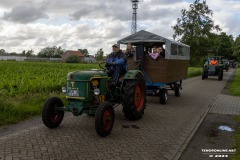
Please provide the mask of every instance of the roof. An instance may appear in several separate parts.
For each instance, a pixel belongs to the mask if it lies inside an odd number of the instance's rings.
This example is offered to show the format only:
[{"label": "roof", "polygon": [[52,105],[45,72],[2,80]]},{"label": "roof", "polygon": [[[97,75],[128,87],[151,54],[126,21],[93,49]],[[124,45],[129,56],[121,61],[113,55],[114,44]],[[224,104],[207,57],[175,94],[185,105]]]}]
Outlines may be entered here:
[{"label": "roof", "polygon": [[80,57],[85,57],[85,55],[79,51],[73,51],[69,50],[67,51],[63,54],[76,55]]},{"label": "roof", "polygon": [[189,46],[188,45],[178,42],[174,40],[169,39],[153,33],[152,33],[144,30],[140,30],[142,31],[137,32],[134,34],[128,36],[118,41],[119,44],[123,44],[132,43],[134,45],[142,44],[147,43],[145,44],[158,43],[166,43],[168,41],[172,42],[170,43],[180,44],[185,46]]}]

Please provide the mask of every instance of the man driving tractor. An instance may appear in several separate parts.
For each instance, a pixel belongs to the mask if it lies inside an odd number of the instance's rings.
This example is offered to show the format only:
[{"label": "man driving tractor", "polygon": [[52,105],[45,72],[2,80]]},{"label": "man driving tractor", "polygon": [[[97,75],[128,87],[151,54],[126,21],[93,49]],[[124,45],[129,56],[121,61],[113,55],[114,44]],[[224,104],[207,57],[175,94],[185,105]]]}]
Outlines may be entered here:
[{"label": "man driving tractor", "polygon": [[214,59],[210,61],[210,65],[214,65],[217,66],[218,65],[218,61],[215,57]]},{"label": "man driving tractor", "polygon": [[110,85],[115,85],[118,81],[120,76],[126,72],[127,62],[127,58],[125,54],[120,50],[118,45],[116,44],[115,43],[112,47],[112,51],[114,51],[110,53],[109,57],[105,66],[108,71],[108,76],[110,76],[112,77],[112,81]]}]

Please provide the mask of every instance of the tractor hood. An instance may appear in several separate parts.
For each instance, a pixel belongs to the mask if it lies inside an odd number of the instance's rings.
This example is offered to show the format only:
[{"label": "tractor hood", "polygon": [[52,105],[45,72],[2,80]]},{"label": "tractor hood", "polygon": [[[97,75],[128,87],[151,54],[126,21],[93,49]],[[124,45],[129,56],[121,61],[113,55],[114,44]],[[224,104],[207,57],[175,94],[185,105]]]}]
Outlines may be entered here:
[{"label": "tractor hood", "polygon": [[98,78],[106,77],[108,76],[107,73],[101,70],[93,69],[94,70],[82,71],[77,71],[68,73],[67,78],[68,81],[90,81],[91,79]]}]

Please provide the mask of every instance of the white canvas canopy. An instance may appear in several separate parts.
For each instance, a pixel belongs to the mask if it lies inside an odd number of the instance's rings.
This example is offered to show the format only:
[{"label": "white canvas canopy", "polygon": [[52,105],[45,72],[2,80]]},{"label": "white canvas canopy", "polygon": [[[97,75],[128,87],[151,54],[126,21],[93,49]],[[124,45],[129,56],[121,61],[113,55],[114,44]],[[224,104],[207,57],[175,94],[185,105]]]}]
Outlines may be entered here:
[{"label": "white canvas canopy", "polygon": [[172,40],[166,38],[153,33],[142,30],[134,34],[128,36],[122,39],[117,42],[119,44],[124,44],[131,43],[131,44],[136,46],[138,45],[142,45],[146,47],[154,47],[152,46],[157,45],[161,44],[164,45],[165,43],[165,59],[178,59],[189,60],[190,58],[190,46],[187,45],[176,41]]}]

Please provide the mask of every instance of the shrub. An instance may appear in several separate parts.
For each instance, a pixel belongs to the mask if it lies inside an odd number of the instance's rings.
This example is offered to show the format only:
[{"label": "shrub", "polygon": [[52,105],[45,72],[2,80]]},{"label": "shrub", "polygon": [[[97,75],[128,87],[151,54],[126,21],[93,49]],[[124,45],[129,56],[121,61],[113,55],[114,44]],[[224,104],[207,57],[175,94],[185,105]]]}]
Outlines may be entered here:
[{"label": "shrub", "polygon": [[80,61],[79,57],[76,55],[71,55],[68,57],[67,58],[65,61],[67,63],[79,63]]}]

